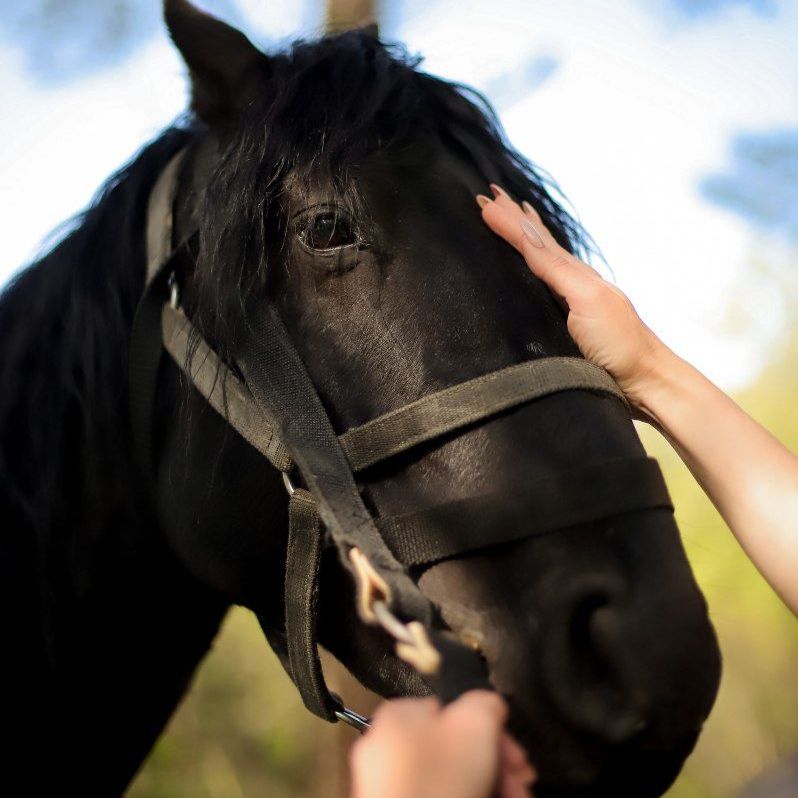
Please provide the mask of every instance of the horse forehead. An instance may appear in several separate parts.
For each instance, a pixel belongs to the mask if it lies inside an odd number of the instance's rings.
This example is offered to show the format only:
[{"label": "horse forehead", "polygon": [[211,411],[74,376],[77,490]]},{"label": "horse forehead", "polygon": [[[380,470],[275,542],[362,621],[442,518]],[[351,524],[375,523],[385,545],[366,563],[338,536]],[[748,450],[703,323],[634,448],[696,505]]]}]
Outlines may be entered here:
[{"label": "horse forehead", "polygon": [[361,176],[366,186],[382,187],[381,177],[389,179],[395,192],[401,194],[403,187],[409,195],[417,195],[419,182],[423,189],[451,191],[473,195],[484,191],[487,185],[485,178],[469,160],[437,140],[432,140],[428,137],[421,137],[402,149],[391,148],[375,152],[372,158],[366,160],[355,174]]}]

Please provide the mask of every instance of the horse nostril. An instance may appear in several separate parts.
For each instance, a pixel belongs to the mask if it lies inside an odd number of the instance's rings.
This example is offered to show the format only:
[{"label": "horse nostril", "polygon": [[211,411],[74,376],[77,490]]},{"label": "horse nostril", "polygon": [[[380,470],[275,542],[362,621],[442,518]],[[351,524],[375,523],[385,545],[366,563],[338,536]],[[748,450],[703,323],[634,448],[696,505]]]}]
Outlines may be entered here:
[{"label": "horse nostril", "polygon": [[578,729],[595,735],[610,743],[621,743],[646,729],[644,702],[634,686],[634,681],[627,662],[627,647],[623,639],[620,610],[621,592],[620,587],[608,582],[594,582],[572,591],[566,596],[543,634],[542,672],[549,694],[568,723]]}]

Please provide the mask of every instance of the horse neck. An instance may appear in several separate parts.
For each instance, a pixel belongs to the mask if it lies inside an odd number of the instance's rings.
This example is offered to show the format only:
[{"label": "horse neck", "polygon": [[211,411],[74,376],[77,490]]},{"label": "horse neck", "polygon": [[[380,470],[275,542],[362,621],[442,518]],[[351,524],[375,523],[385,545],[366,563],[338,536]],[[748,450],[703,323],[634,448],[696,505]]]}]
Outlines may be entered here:
[{"label": "horse neck", "polygon": [[58,778],[60,788],[73,777],[92,793],[119,793],[148,751],[183,692],[196,665],[209,646],[224,611],[225,604],[188,575],[168,548],[140,484],[129,441],[126,354],[133,312],[143,277],[143,216],[148,187],[176,144],[164,139],[151,146],[111,186],[68,238],[9,285],[0,301],[0,383],[0,510],[4,519],[0,536],[0,604],[5,638],[14,656],[0,658],[4,718],[17,742],[5,761],[25,772],[26,782]]},{"label": "horse neck", "polygon": [[116,176],[68,236],[13,281],[0,299],[0,378],[5,389],[0,397],[0,461],[3,501],[19,532],[17,538],[27,540],[43,594],[57,590],[61,606],[72,591],[76,600],[90,591],[97,569],[119,544],[130,547],[126,534],[138,541],[139,530],[151,524],[146,507],[134,487],[140,482],[130,448],[126,362],[132,317],[143,280],[143,216],[149,180],[140,164],[151,160],[146,149],[138,161]]}]

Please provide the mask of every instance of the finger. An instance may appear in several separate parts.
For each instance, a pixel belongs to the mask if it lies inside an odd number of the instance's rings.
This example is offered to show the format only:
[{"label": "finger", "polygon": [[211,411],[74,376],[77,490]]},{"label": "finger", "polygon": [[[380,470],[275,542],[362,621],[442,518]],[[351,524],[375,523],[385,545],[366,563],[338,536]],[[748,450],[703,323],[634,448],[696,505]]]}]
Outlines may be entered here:
[{"label": "finger", "polygon": [[508,713],[506,704],[498,694],[483,690],[474,690],[466,693],[443,710],[442,719],[450,733],[463,740],[470,750],[478,751],[492,749],[495,753],[497,767],[500,760],[500,740]]},{"label": "finger", "polygon": [[481,203],[483,219],[492,230],[517,249],[524,257],[531,271],[546,283],[565,310],[570,306],[569,299],[587,286],[585,279],[602,279],[594,269],[580,261],[557,243],[546,229],[539,217],[530,204],[531,213],[526,213],[498,186],[490,185],[497,198],[492,201],[485,197]]},{"label": "finger", "polygon": [[511,216],[520,219],[526,218],[532,220],[545,245],[557,250],[561,250],[563,254],[571,255],[557,241],[551,233],[536,210],[526,199],[519,204],[500,186],[492,183],[490,187],[494,195],[494,202],[501,208],[507,211]]},{"label": "finger", "polygon": [[371,725],[374,730],[390,726],[414,725],[429,719],[439,713],[441,706],[439,700],[433,697],[427,698],[402,698],[384,702],[376,710],[373,715]]},{"label": "finger", "polygon": [[443,714],[450,717],[454,716],[469,715],[477,717],[483,716],[492,722],[503,726],[507,719],[508,713],[508,706],[502,697],[494,691],[481,689],[474,689],[465,693],[455,701],[444,708]]},{"label": "finger", "polygon": [[500,777],[498,795],[502,798],[530,798],[531,794],[530,788],[531,786],[529,782],[524,780],[515,774],[505,773]]},{"label": "finger", "polygon": [[559,253],[547,248],[540,248],[535,239],[525,227],[521,227],[523,237],[521,252],[531,271],[540,279],[559,297],[568,303],[569,307],[573,307],[573,300],[594,290],[597,282],[602,281],[601,277],[590,268],[583,268],[584,265],[570,255]]},{"label": "finger", "polygon": [[[577,259],[556,241],[534,208],[525,200],[520,207],[499,185],[490,184],[495,198],[483,206],[483,217],[490,227],[519,251],[523,251],[524,226],[525,222],[526,236],[537,248],[548,250],[555,256],[573,260],[578,265],[583,266],[586,271],[597,274],[592,268]],[[517,224],[522,226],[520,230]]]},{"label": "finger", "polygon": [[525,259],[530,270],[549,285],[555,299],[567,314],[568,306],[563,293],[552,286],[547,279],[551,270],[544,267],[543,259],[560,256],[551,254],[555,251],[540,247],[541,237],[534,239],[535,244],[525,236],[521,223],[529,221],[520,209],[504,203],[483,198],[480,203],[483,219],[491,230],[513,246]]},{"label": "finger", "polygon": [[509,210],[515,210],[522,214],[523,212],[520,205],[499,185],[491,183],[490,188],[494,196],[494,201],[501,207],[503,207]]},{"label": "finger", "polygon": [[527,201],[523,201],[521,205],[522,211],[527,220],[532,222],[537,232],[543,239],[547,248],[557,252],[570,259],[573,259],[576,265],[581,267],[593,274],[601,276],[595,268],[576,257],[559,243],[554,237],[544,222],[536,209]]},{"label": "finger", "polygon": [[480,774],[482,786],[480,794],[499,789],[503,775],[500,743],[508,712],[505,702],[499,695],[491,691],[475,690],[466,693],[444,709],[442,716],[443,722],[438,731],[458,752],[458,756],[463,763],[468,762],[473,774]]},{"label": "finger", "polygon": [[508,733],[504,733],[501,740],[501,755],[504,766],[508,769],[515,771],[522,771],[534,773],[528,761],[526,753],[523,747]]},{"label": "finger", "polygon": [[[567,257],[574,256],[558,242],[547,227],[538,211],[526,200],[522,201],[520,205],[514,201],[504,189],[495,183],[491,183],[490,188],[494,196],[493,201],[497,207],[509,212],[511,218],[525,218],[533,223],[534,228],[543,241],[544,245]],[[586,268],[593,269],[589,265],[582,263]]]},{"label": "finger", "polygon": [[[499,783],[503,785],[507,781],[519,784],[526,788],[533,784],[537,778],[536,772],[528,762],[524,751],[518,743],[506,734],[503,737],[500,752],[501,763],[500,768],[501,779]],[[528,795],[525,790],[522,795]]]},{"label": "finger", "polygon": [[528,201],[524,200],[521,204],[522,213],[535,225],[546,244],[554,249],[560,249],[562,248],[552,234],[536,209]]},{"label": "finger", "polygon": [[521,252],[531,272],[545,283],[555,296],[567,303],[568,299],[568,294],[574,291],[574,277],[568,268],[567,259],[548,250],[542,250],[538,247],[528,238],[524,235],[521,245]]},{"label": "finger", "polygon": [[482,216],[489,228],[520,252],[522,244],[522,237],[519,225],[525,218],[522,211],[511,202],[502,203],[495,199],[486,203],[482,209]]}]

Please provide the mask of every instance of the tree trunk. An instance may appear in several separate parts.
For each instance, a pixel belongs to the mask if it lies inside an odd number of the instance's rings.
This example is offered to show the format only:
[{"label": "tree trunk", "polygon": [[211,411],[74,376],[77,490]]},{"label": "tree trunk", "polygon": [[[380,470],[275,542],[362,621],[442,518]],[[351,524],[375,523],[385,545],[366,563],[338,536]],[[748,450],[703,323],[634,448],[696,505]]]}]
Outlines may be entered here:
[{"label": "tree trunk", "polygon": [[334,32],[363,26],[377,21],[377,0],[326,0],[326,27],[328,31]]}]

